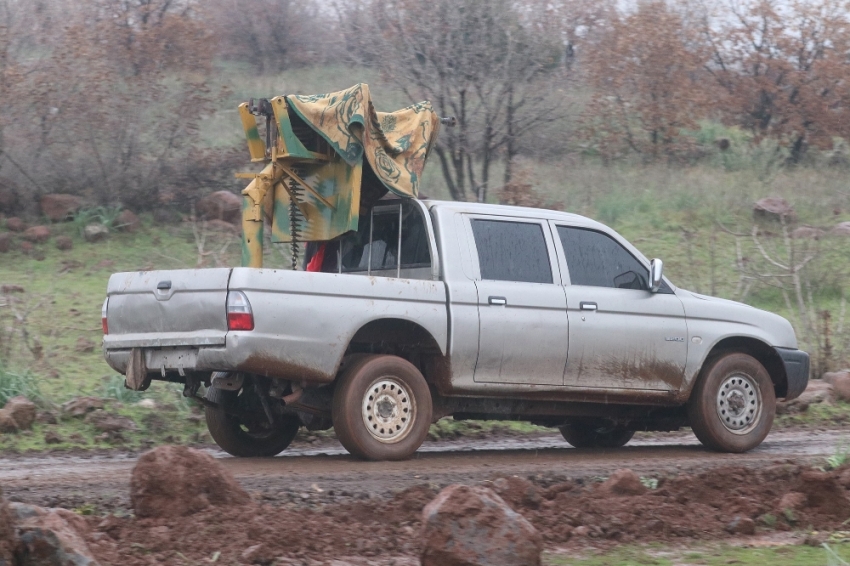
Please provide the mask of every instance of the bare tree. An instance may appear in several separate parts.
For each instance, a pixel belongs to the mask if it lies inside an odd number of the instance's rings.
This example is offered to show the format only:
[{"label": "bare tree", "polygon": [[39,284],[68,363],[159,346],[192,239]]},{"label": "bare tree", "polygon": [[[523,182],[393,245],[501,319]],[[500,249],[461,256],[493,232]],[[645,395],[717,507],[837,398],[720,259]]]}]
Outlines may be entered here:
[{"label": "bare tree", "polygon": [[701,79],[702,54],[694,46],[682,16],[661,0],[640,2],[633,13],[616,15],[588,50],[587,59],[589,82],[594,91],[585,113],[585,131],[596,147],[605,157],[613,157],[631,150],[652,159],[662,155],[672,156],[688,150],[687,139],[679,134],[685,129],[696,129],[698,120],[708,113],[712,98]]},{"label": "bare tree", "polygon": [[[51,33],[38,36],[38,57],[14,55],[19,90],[25,90],[28,95],[9,96],[26,110],[13,112],[5,105],[0,111],[7,136],[11,131],[18,142],[6,150],[8,158],[18,164],[22,174],[55,191],[86,192],[103,204],[121,202],[137,208],[148,208],[157,202],[162,188],[161,178],[168,168],[188,160],[200,119],[210,110],[210,94],[205,84],[212,60],[210,34],[195,13],[196,0],[96,0],[80,5],[64,4],[64,20],[50,28]],[[44,26],[48,20],[43,13],[35,20]],[[2,0],[15,5],[15,0]]]},{"label": "bare tree", "polygon": [[792,162],[798,162],[809,145],[825,148],[831,147],[835,137],[847,138],[850,134],[850,60],[847,56],[850,46],[850,2],[842,0],[729,0],[720,12],[716,5],[703,3],[702,35],[710,56],[705,67],[727,94],[716,106],[726,120],[749,129],[759,138],[772,137],[788,145]]},{"label": "bare tree", "polygon": [[349,26],[349,43],[354,45],[359,57],[376,65],[412,101],[430,99],[441,116],[456,116],[458,127],[442,131],[435,151],[452,198],[485,200],[492,184],[491,171],[497,159],[506,159],[505,181],[510,180],[512,170],[510,163],[519,150],[519,140],[541,122],[557,117],[562,101],[552,87],[555,81],[564,77],[566,49],[561,35],[546,24],[545,5],[519,4],[505,0],[491,2],[443,0],[425,4],[411,0],[375,0],[365,12],[358,11],[350,19],[343,12],[343,19],[358,22]]},{"label": "bare tree", "polygon": [[249,6],[230,0],[210,0],[203,5],[207,22],[220,32],[221,41],[218,46],[218,51],[227,58],[248,62],[261,73],[281,71],[289,68],[325,62],[331,54],[337,52],[340,38],[333,18],[321,13],[322,4],[314,0],[252,0]]},{"label": "bare tree", "polygon": [[[850,269],[846,262],[841,259],[846,252],[842,246],[826,235],[818,239],[810,237],[796,237],[788,217],[781,216],[776,220],[754,224],[748,233],[740,233],[724,228],[729,233],[736,237],[736,266],[740,279],[735,295],[738,300],[744,300],[748,294],[758,289],[775,289],[782,298],[797,333],[811,353],[813,371],[816,376],[829,370],[836,354],[843,350],[842,345],[833,343],[833,336],[840,336],[843,332],[845,300],[842,290]],[[825,306],[825,300],[831,300],[837,292],[841,297],[837,327],[832,326],[833,315]]]}]

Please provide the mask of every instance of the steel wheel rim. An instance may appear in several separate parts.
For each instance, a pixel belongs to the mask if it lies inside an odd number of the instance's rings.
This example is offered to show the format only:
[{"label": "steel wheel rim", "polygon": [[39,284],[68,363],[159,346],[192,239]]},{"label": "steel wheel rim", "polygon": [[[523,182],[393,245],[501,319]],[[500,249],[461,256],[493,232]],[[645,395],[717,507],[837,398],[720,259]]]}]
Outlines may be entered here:
[{"label": "steel wheel rim", "polygon": [[411,429],[411,425],[415,418],[416,410],[415,402],[407,386],[395,377],[386,376],[377,379],[369,386],[364,395],[361,407],[361,412],[364,424],[372,437],[381,442],[389,444],[399,442],[407,436]]},{"label": "steel wheel rim", "polygon": [[725,378],[721,384],[716,399],[716,409],[720,421],[727,430],[735,434],[747,434],[758,424],[763,406],[761,391],[753,378],[745,374],[737,373]]}]

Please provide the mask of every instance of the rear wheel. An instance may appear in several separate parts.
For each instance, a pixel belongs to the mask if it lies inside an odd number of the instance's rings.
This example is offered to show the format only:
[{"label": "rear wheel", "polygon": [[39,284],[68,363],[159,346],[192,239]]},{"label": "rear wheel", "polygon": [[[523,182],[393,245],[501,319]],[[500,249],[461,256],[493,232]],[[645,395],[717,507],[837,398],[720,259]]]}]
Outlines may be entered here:
[{"label": "rear wheel", "polygon": [[399,460],[409,458],[419,447],[425,439],[431,423],[432,401],[428,385],[419,370],[409,362],[399,357],[388,355],[369,355],[353,360],[338,378],[332,404],[332,415],[335,432],[342,445],[353,455],[370,460]]},{"label": "rear wheel", "polygon": [[[222,408],[205,407],[205,413],[208,429],[215,442],[226,452],[236,457],[273,457],[287,448],[291,443],[300,428],[300,419],[295,415],[277,415],[274,426],[269,424],[253,386],[249,384],[240,391],[229,391],[212,387],[208,389],[206,397],[209,401],[219,404]],[[238,417],[226,410],[251,416]]]},{"label": "rear wheel", "polygon": [[634,435],[634,431],[628,430],[621,427],[603,426],[594,426],[590,424],[574,423],[576,424],[565,425],[559,428],[562,435],[569,444],[576,448],[616,448],[621,447],[628,443]]},{"label": "rear wheel", "polygon": [[720,356],[708,362],[701,373],[688,402],[688,415],[691,427],[700,442],[711,449],[727,452],[745,452],[759,445],[770,431],[775,414],[776,397],[773,384],[765,368],[754,357],[741,353],[733,353]]}]

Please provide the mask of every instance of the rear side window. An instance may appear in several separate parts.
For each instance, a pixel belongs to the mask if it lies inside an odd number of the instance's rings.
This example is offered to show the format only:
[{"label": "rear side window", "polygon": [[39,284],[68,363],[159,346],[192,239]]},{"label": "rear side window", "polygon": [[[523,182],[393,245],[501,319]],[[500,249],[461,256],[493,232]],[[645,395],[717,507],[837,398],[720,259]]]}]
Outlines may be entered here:
[{"label": "rear side window", "polygon": [[587,229],[559,226],[558,231],[567,261],[571,284],[576,285],[631,289],[647,289],[647,269],[622,246],[608,235]]},{"label": "rear side window", "polygon": [[477,219],[473,219],[471,223],[479,260],[482,279],[536,283],[553,283],[549,257],[541,224]]},{"label": "rear side window", "polygon": [[[384,271],[399,268],[398,256],[400,251],[401,269],[427,267],[431,265],[428,233],[422,213],[418,206],[408,201],[397,203],[377,205],[371,213],[361,217],[358,231],[347,235],[341,241],[342,272],[357,272]],[[399,236],[402,242],[399,247]],[[401,230],[398,229],[401,220]]]}]

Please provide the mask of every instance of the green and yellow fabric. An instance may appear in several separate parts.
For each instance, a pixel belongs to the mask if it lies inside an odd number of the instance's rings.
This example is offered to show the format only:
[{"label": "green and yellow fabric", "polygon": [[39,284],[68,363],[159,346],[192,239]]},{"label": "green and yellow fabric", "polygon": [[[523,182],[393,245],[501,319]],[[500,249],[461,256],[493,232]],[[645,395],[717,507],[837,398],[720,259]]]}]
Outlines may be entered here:
[{"label": "green and yellow fabric", "polygon": [[[437,135],[440,121],[429,102],[422,102],[392,113],[376,112],[367,84],[359,84],[346,90],[329,94],[280,96],[259,102],[264,111],[248,103],[240,104],[239,111],[253,162],[265,162],[267,166],[258,174],[245,173],[237,176],[253,179],[243,191],[243,266],[262,267],[264,218],[271,219],[271,238],[273,242],[292,244],[295,259],[298,242],[328,241],[358,228],[361,208],[370,206],[388,190],[399,196],[413,198],[418,196],[422,172]],[[265,115],[268,125],[275,124],[274,147],[267,147],[259,135],[257,118]],[[329,147],[305,141],[301,122],[314,131]],[[375,176],[363,174],[368,168]]]},{"label": "green and yellow fabric", "polygon": [[361,83],[343,91],[317,95],[287,95],[286,99],[289,107],[324,139],[345,162],[352,166],[361,164],[364,156],[384,187],[401,197],[417,197],[423,169],[439,129],[439,118],[429,102],[421,102],[400,110],[388,113],[376,111],[372,102],[368,85]]}]

